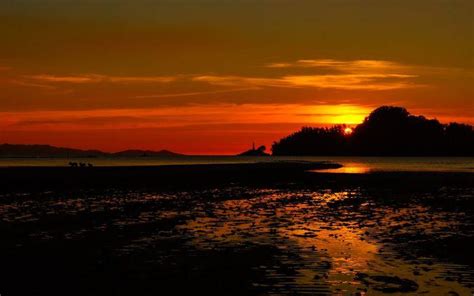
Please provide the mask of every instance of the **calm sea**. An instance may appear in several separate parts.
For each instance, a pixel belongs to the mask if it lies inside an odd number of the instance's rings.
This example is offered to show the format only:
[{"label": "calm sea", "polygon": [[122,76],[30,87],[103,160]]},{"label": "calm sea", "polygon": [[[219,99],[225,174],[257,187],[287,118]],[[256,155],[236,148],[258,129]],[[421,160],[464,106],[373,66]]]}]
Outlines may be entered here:
[{"label": "calm sea", "polygon": [[293,160],[300,161],[329,161],[339,163],[345,167],[333,170],[327,170],[327,172],[342,173],[363,173],[379,171],[425,171],[448,172],[470,172],[474,173],[474,157],[329,157],[248,157],[226,156],[180,156],[178,157],[147,157],[125,158],[82,158],[78,159],[54,158],[0,158],[0,167],[25,166],[67,166],[70,161],[90,163],[96,166],[146,166],[169,165],[212,164],[247,163],[264,162],[287,161]]}]

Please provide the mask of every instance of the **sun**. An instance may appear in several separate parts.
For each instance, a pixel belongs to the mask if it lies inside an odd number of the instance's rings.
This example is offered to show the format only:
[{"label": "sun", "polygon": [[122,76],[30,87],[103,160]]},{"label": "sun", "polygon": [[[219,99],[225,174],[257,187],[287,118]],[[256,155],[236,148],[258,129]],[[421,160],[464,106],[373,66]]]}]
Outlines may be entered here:
[{"label": "sun", "polygon": [[346,127],[344,130],[344,135],[351,135],[353,133],[353,129],[349,127]]}]

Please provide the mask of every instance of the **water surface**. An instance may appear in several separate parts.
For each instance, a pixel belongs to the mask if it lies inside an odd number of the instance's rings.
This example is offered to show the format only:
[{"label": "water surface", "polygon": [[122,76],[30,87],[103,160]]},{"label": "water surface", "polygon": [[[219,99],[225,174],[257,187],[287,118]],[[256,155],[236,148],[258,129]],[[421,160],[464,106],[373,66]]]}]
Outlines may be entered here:
[{"label": "water surface", "polygon": [[146,157],[124,158],[83,158],[77,159],[55,158],[0,158],[0,167],[17,166],[67,166],[70,161],[79,162],[90,163],[96,166],[149,166],[172,165],[215,164],[244,163],[286,161],[329,161],[338,163],[343,165],[343,168],[331,170],[327,170],[324,172],[345,173],[362,173],[382,171],[424,171],[447,172],[474,172],[474,157],[336,157],[332,156],[306,157],[249,157],[227,156],[181,156],[177,157]]},{"label": "water surface", "polygon": [[[456,188],[436,187],[429,191],[399,192],[397,186],[380,190],[365,188],[298,187],[298,189],[284,186],[251,188],[247,186],[230,185],[219,188],[208,188],[190,191],[159,192],[108,190],[93,192],[71,192],[12,195],[0,196],[0,226],[3,235],[0,256],[2,264],[1,277],[5,280],[3,288],[10,295],[63,295],[63,285],[76,287],[70,295],[151,295],[170,291],[183,296],[204,291],[208,295],[363,295],[406,292],[418,295],[469,295],[474,292],[474,264],[469,254],[474,235],[473,187]],[[18,285],[20,281],[34,284]],[[55,279],[53,285],[49,284],[50,279]]]}]

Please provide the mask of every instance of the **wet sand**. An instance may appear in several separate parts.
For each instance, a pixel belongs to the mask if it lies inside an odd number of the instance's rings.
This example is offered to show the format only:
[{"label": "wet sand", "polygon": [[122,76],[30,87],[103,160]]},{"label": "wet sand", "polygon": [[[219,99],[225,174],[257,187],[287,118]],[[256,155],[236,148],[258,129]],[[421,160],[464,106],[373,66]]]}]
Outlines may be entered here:
[{"label": "wet sand", "polygon": [[321,164],[286,164],[271,167],[246,165],[169,167],[163,168],[0,168],[0,229],[2,236],[0,255],[0,294],[5,295],[189,295],[204,293],[208,295],[370,295],[401,293],[431,295],[472,295],[474,287],[474,174],[440,173],[410,173],[332,174],[307,171],[321,168]]},{"label": "wet sand", "polygon": [[339,164],[328,162],[287,161],[279,162],[243,163],[215,164],[179,165],[145,166],[82,167],[4,167],[0,167],[0,192],[47,190],[51,189],[62,190],[81,190],[89,188],[107,188],[111,187],[130,188],[156,188],[162,190],[166,188],[179,190],[186,188],[206,187],[234,182],[269,183],[279,180],[287,180],[301,177],[308,171],[341,168]]}]

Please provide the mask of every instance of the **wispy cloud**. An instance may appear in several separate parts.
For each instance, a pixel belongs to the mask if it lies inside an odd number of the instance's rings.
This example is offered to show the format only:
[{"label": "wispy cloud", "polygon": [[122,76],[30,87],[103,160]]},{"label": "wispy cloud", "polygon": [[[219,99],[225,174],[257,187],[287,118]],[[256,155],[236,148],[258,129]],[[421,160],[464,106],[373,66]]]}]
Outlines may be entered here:
[{"label": "wispy cloud", "polygon": [[39,88],[44,89],[56,89],[56,87],[46,84],[32,82],[21,80],[11,79],[6,81],[8,82],[8,83],[22,86]]},{"label": "wispy cloud", "polygon": [[39,81],[57,83],[70,83],[75,84],[98,83],[163,83],[167,83],[175,81],[179,78],[175,76],[111,76],[95,74],[77,75],[62,76],[60,75],[51,75],[45,74],[43,75],[38,75],[26,76],[26,78]]},{"label": "wispy cloud", "polygon": [[349,90],[386,90],[418,87],[422,86],[408,80],[417,76],[416,75],[400,74],[340,74],[338,75],[297,75],[285,76],[274,78],[251,77],[233,76],[198,76],[193,78],[194,81],[205,82],[215,85],[228,86],[248,86],[271,87],[300,88],[306,87],[321,88],[327,88]]},{"label": "wispy cloud", "polygon": [[277,78],[253,77],[225,75],[221,76],[217,75],[202,75],[193,77],[192,80],[196,82],[201,82],[208,83],[213,85],[228,86],[235,86],[233,87],[243,86],[252,87],[250,86],[271,87],[295,87],[283,81],[285,79]]},{"label": "wispy cloud", "polygon": [[287,76],[283,77],[283,82],[293,85],[303,87],[334,88],[332,89],[360,90],[387,90],[417,87],[421,86],[408,81],[409,78],[417,77],[414,75],[392,74],[343,74],[341,75],[319,75]]},{"label": "wispy cloud", "polygon": [[162,98],[177,97],[192,96],[196,96],[208,94],[216,94],[225,93],[238,92],[243,91],[256,90],[261,89],[258,87],[245,87],[247,88],[229,89],[225,90],[205,91],[196,92],[176,93],[165,94],[145,95],[135,96],[135,98]]},{"label": "wispy cloud", "polygon": [[351,60],[319,59],[303,59],[293,62],[275,63],[267,64],[266,67],[271,68],[321,68],[335,70],[346,73],[384,72],[389,71],[404,71],[414,68],[411,66],[391,61],[381,60]]},{"label": "wispy cloud", "polygon": [[[273,77],[256,77],[207,75],[197,76],[193,78],[194,81],[205,82],[216,85],[229,86],[248,86],[271,87],[298,88],[318,88],[348,90],[377,90],[377,91],[398,89],[420,87],[425,86],[413,81],[418,76],[415,70],[416,67],[389,61],[379,60],[355,60],[349,61],[330,59],[302,59],[294,62],[283,62],[267,64],[267,68],[289,69],[293,72],[298,71],[298,69],[305,68],[304,74],[296,74]],[[314,73],[309,73],[312,69]]]},{"label": "wispy cloud", "polygon": [[[63,84],[97,84],[101,83],[118,84],[145,84],[162,83],[189,82],[201,83],[232,88],[227,90],[194,91],[179,93],[143,95],[134,98],[160,98],[193,96],[241,91],[267,87],[284,88],[315,88],[349,90],[364,90],[379,91],[423,87],[424,85],[416,81],[419,74],[424,72],[419,67],[385,60],[354,60],[350,61],[330,59],[301,59],[293,62],[282,62],[265,65],[270,73],[260,76],[222,75],[217,74],[209,75],[191,75],[151,76],[114,76],[98,74],[60,75],[45,74],[25,76],[21,80],[23,84],[38,87],[51,85],[55,86]],[[288,69],[288,74],[276,76],[271,69]]]}]

